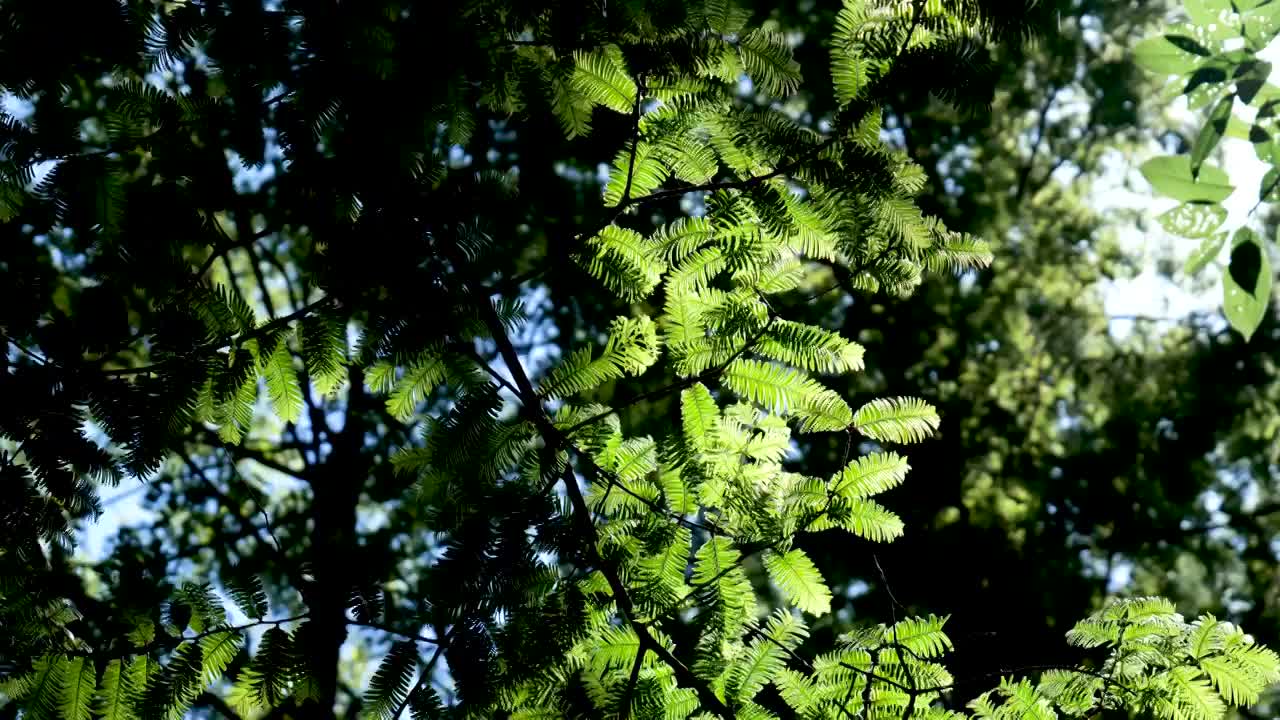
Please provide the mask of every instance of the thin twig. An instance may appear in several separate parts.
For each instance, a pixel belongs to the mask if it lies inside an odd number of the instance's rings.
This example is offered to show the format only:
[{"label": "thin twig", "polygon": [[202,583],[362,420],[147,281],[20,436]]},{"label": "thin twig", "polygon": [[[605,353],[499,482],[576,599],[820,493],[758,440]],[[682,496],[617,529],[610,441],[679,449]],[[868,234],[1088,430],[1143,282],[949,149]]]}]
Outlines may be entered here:
[{"label": "thin twig", "polygon": [[647,645],[641,641],[632,668],[619,705],[619,720],[629,720],[631,701],[637,686],[643,659],[647,653]]},{"label": "thin twig", "polygon": [[241,625],[219,625],[194,635],[177,637],[159,636],[151,642],[139,647],[130,648],[118,655],[110,655],[105,651],[88,651],[82,652],[74,651],[64,652],[67,656],[78,657],[113,659],[134,655],[145,654],[155,649],[175,647],[183,643],[198,641],[206,637],[220,633],[237,632],[263,626],[277,626],[306,619],[310,616],[306,613],[274,620],[259,620]]},{"label": "thin twig", "polygon": [[426,684],[430,682],[435,665],[445,648],[450,635],[446,633],[437,644],[435,650],[423,669],[417,681],[401,702],[392,716],[392,720],[397,720],[403,713],[417,691]]},{"label": "thin twig", "polygon": [[441,645],[445,639],[438,639],[430,638],[420,635],[399,630],[385,624],[374,621],[364,621],[348,620],[347,624],[351,626],[362,627],[374,629],[412,641],[436,645]]}]

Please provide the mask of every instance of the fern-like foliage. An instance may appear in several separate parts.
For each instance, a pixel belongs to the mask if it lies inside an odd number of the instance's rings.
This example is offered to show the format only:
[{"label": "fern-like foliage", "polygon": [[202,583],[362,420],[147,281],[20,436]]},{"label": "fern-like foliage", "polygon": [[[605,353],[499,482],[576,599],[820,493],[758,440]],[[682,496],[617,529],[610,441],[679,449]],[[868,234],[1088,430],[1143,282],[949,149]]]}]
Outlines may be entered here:
[{"label": "fern-like foliage", "polygon": [[[862,371],[865,349],[838,333],[787,317],[814,289],[909,295],[926,272],[969,271],[991,261],[981,241],[953,233],[915,204],[926,172],[882,140],[880,105],[920,77],[940,100],[978,104],[975,44],[1025,32],[1037,4],[972,0],[845,0],[830,43],[836,114],[813,127],[785,104],[803,80],[788,39],[733,2],[513,3],[465,0],[448,14],[391,2],[347,3],[332,17],[301,3],[95,3],[68,16],[92,29],[84,55],[58,63],[0,62],[0,90],[40,107],[31,123],[0,113],[0,215],[16,246],[30,247],[29,229],[90,259],[128,304],[122,327],[97,337],[88,321],[63,332],[61,299],[34,286],[41,303],[5,305],[1,435],[22,452],[0,458],[15,542],[0,550],[0,625],[21,635],[0,689],[28,718],[180,718],[213,696],[243,716],[333,717],[341,694],[336,666],[355,628],[380,637],[376,668],[354,697],[367,718],[505,717],[770,718],[781,703],[802,718],[961,718],[940,703],[957,681],[942,664],[952,646],[942,617],[912,617],[846,634],[833,647],[810,648],[809,622],[829,624],[834,593],[802,544],[821,531],[888,543],[907,530],[883,495],[907,479],[908,458],[876,447],[825,478],[793,472],[794,433],[831,433],[852,452],[854,430],[881,445],[922,442],[941,427],[936,409],[919,398],[872,399],[856,410],[829,379]],[[970,707],[976,717],[1052,717],[1121,707],[1175,720],[1212,720],[1280,678],[1276,655],[1212,616],[1188,624],[1158,600],[1116,602],[1073,629],[1069,641],[1104,654],[1101,673],[1075,668],[1007,680]],[[114,617],[83,619],[74,603],[39,586],[53,557],[67,557],[71,523],[97,515],[96,483],[170,472],[157,501],[214,507],[227,524],[210,543],[251,561],[209,579],[145,597],[140,609],[90,593],[76,600]],[[553,130],[604,148],[599,176],[565,167],[600,197],[544,224],[517,191],[539,193],[540,159],[521,158],[510,170],[465,168],[472,143],[537,132],[539,111]],[[533,358],[548,323],[525,322],[546,271],[604,287],[607,323],[562,328],[579,348],[555,358]],[[21,11],[1,10],[0,55],[34,32],[22,60],[68,44],[45,4],[21,0]],[[302,520],[277,538],[268,505],[239,469],[251,463],[297,477],[306,487],[273,504]],[[224,188],[227,156],[263,165],[268,134],[285,158],[268,193]],[[644,401],[669,409],[669,424],[636,434],[626,409]],[[261,281],[257,298],[240,287],[282,257],[283,294]],[[426,32],[446,34],[466,51],[444,64]],[[154,571],[128,564],[113,570],[113,590]],[[45,266],[42,260],[6,260],[5,280]],[[80,306],[93,306],[88,282],[62,283]],[[255,580],[254,553],[269,553],[272,571]],[[187,85],[162,89],[140,79],[172,75]],[[409,523],[414,533],[384,533],[387,516]],[[105,449],[84,436],[86,419],[106,437]],[[263,262],[259,241],[276,236],[279,250]],[[303,454],[312,472],[297,471],[285,453]]]}]

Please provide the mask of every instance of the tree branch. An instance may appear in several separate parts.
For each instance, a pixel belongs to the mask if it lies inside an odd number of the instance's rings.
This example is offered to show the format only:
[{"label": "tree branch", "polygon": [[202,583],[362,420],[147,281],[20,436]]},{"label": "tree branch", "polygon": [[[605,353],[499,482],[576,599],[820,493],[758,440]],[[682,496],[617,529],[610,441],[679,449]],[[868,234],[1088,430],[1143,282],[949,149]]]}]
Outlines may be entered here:
[{"label": "tree branch", "polygon": [[[289,314],[259,326],[253,330],[222,338],[193,348],[191,354],[199,353],[222,348],[234,343],[241,343],[254,338],[260,337],[329,304],[333,303],[334,299],[326,296],[308,304]],[[101,374],[109,377],[151,373],[178,361],[174,359],[148,365],[131,368],[101,370]]]}]

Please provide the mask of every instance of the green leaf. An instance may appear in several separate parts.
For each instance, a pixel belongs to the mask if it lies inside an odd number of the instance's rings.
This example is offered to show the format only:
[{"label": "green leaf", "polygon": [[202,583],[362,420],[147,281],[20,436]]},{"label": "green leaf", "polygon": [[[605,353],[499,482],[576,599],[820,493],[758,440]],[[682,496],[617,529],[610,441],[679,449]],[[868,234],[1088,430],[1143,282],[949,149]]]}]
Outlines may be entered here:
[{"label": "green leaf", "polygon": [[1280,202],[1280,168],[1270,167],[1266,173],[1259,186],[1259,200],[1262,202]]},{"label": "green leaf", "polygon": [[656,289],[667,266],[660,256],[654,241],[644,237],[634,231],[611,225],[586,242],[587,250],[574,255],[574,260],[611,290],[619,294],[624,300],[634,301],[645,299]]},{"label": "green leaf", "polygon": [[1211,237],[1214,231],[1226,222],[1226,209],[1214,202],[1182,202],[1184,203],[1166,211],[1156,218],[1165,231],[1177,236],[1191,238]]},{"label": "green leaf", "polygon": [[685,442],[693,449],[703,451],[712,446],[716,439],[719,411],[714,399],[707,388],[700,383],[696,383],[681,393],[681,410],[682,428]]},{"label": "green leaf", "polygon": [[90,716],[90,707],[96,687],[96,670],[91,658],[77,657],[67,661],[59,706],[60,715],[63,720],[88,720]]},{"label": "green leaf", "polygon": [[1140,171],[1156,191],[1183,202],[1220,202],[1232,194],[1234,189],[1229,183],[1229,179],[1226,173],[1213,165],[1201,164],[1198,177],[1192,177],[1190,157],[1184,156],[1162,156],[1149,160],[1141,166]]},{"label": "green leaf", "polygon": [[793,321],[775,320],[757,342],[754,348],[760,354],[811,372],[842,373],[861,370],[863,365],[864,348],[859,344],[846,340],[838,334],[813,326]]},{"label": "green leaf", "polygon": [[1187,238],[1210,238],[1227,218],[1228,212],[1218,204],[1204,203],[1183,203],[1159,215],[1157,219],[1165,230],[1172,234]]},{"label": "green leaf", "polygon": [[590,134],[593,107],[590,101],[574,87],[572,72],[566,73],[556,69],[548,70],[547,86],[550,97],[552,110],[559,120],[567,138],[571,139]]},{"label": "green leaf", "polygon": [[574,89],[583,96],[594,102],[621,113],[630,114],[634,111],[637,91],[636,84],[628,72],[620,49],[613,44],[589,51],[576,51],[573,55],[576,65],[572,81]]},{"label": "green leaf", "polygon": [[1269,258],[1266,250],[1254,233],[1246,228],[1242,228],[1235,234],[1228,272],[1223,278],[1224,298],[1224,311],[1231,326],[1249,340],[1260,325],[1265,315],[1270,298],[1273,281]]},{"label": "green leaf", "polygon": [[1246,7],[1258,0],[1252,0],[1239,4],[1240,9],[1245,11],[1242,24],[1245,36],[1251,48],[1257,51],[1264,49],[1280,32],[1280,3],[1272,1],[1259,3],[1254,8]]},{"label": "green leaf", "polygon": [[918,442],[930,436],[939,428],[940,420],[935,408],[925,401],[913,398],[884,398],[870,401],[854,414],[853,425],[863,434],[876,440],[900,443]]},{"label": "green leaf", "polygon": [[800,432],[841,430],[852,421],[852,413],[848,406],[837,394],[795,369],[751,359],[738,358],[727,366],[722,376],[725,384],[735,393],[756,403],[773,412],[791,415],[800,419]]},{"label": "green leaf", "polygon": [[1200,245],[1187,259],[1184,265],[1184,272],[1189,275],[1195,275],[1216,258],[1224,245],[1227,237],[1227,233],[1218,233],[1203,240]]},{"label": "green leaf", "polygon": [[227,668],[240,650],[241,640],[240,634],[235,631],[225,631],[213,633],[207,636],[200,641],[202,649],[203,663],[202,677],[205,685],[212,684],[222,677]]},{"label": "green leaf", "polygon": [[426,399],[445,378],[445,363],[439,353],[428,350],[415,357],[411,365],[407,368],[389,396],[386,403],[387,411],[404,423],[413,418],[418,409],[418,405]]},{"label": "green leaf", "polygon": [[1208,36],[1218,40],[1238,37],[1240,34],[1240,18],[1232,4],[1232,0],[1184,0],[1184,6],[1191,23],[1202,29]]},{"label": "green leaf", "polygon": [[135,678],[137,674],[123,667],[123,660],[115,659],[109,662],[103,674],[101,683],[94,701],[93,711],[105,720],[129,720],[133,715],[132,708],[136,693]]},{"label": "green leaf", "polygon": [[1162,676],[1169,681],[1168,688],[1172,691],[1169,700],[1177,709],[1182,717],[1198,720],[1216,720],[1225,714],[1225,706],[1207,679],[1200,676],[1200,671],[1195,668],[1186,666],[1175,666]]},{"label": "green leaf", "polygon": [[335,392],[346,378],[346,358],[347,346],[345,326],[339,319],[326,315],[313,315],[304,319],[299,328],[299,336],[303,358],[312,382],[320,393],[327,395]]},{"label": "green leaf", "polygon": [[1190,155],[1190,167],[1192,178],[1198,179],[1201,167],[1208,156],[1218,144],[1225,133],[1235,100],[1235,95],[1229,94],[1217,103],[1209,114],[1208,118],[1193,144]]},{"label": "green leaf", "polygon": [[264,376],[269,396],[276,414],[283,422],[294,423],[300,418],[303,402],[303,396],[293,364],[293,356],[282,338],[277,343],[266,365]]},{"label": "green leaf", "polygon": [[1206,614],[1199,617],[1192,625],[1193,629],[1190,638],[1190,650],[1192,657],[1200,658],[1221,648],[1224,624],[1212,615]]},{"label": "green leaf", "polygon": [[1254,59],[1247,62],[1238,67],[1234,76],[1236,88],[1241,101],[1247,105],[1252,104],[1262,91],[1271,75],[1272,67],[1270,63]]},{"label": "green leaf", "polygon": [[831,492],[852,499],[861,499],[875,495],[897,486],[903,481],[909,469],[907,460],[895,453],[876,453],[856,458],[830,480]]},{"label": "green leaf", "polygon": [[789,601],[801,610],[817,616],[824,615],[830,611],[831,594],[819,570],[801,549],[794,549],[784,554],[769,552],[765,554],[763,560],[770,577],[784,593]]},{"label": "green leaf", "polygon": [[[1135,62],[1145,70],[1162,75],[1177,75],[1193,71],[1198,67],[1203,58],[1209,55],[1209,51],[1188,38],[1177,36],[1160,35],[1140,41],[1133,49]],[[1179,42],[1172,41],[1171,37],[1179,37]]]},{"label": "green leaf", "polygon": [[614,669],[621,669],[630,667],[641,647],[640,639],[631,627],[610,627],[604,629],[592,642],[592,665],[603,670]]},{"label": "green leaf", "polygon": [[845,513],[846,517],[840,521],[841,525],[858,536],[876,542],[889,542],[903,535],[904,526],[902,521],[898,516],[874,501],[868,499],[854,500]]},{"label": "green leaf", "polygon": [[884,630],[883,636],[885,641],[901,644],[919,658],[937,658],[952,649],[952,643],[943,630],[949,617],[939,617],[931,614],[926,617],[907,618]]},{"label": "green leaf", "polygon": [[256,706],[273,707],[288,696],[292,670],[289,659],[292,649],[290,636],[276,625],[267,629],[262,637],[250,667],[242,673],[242,679],[247,680],[252,690]]},{"label": "green leaf", "polygon": [[239,610],[247,617],[253,619],[261,619],[268,613],[268,601],[260,578],[254,575],[243,578],[238,578],[227,582],[227,591]]},{"label": "green leaf", "polygon": [[790,95],[798,89],[801,79],[800,66],[793,58],[784,36],[780,33],[756,29],[751,31],[741,39],[738,46],[739,56],[744,67],[754,83],[773,95]]},{"label": "green leaf", "polygon": [[548,374],[538,391],[545,397],[565,397],[592,389],[612,380],[641,374],[657,361],[660,347],[655,324],[647,315],[634,318],[619,317],[610,323],[608,339],[599,356],[593,359],[590,347],[574,352]]},{"label": "green leaf", "polygon": [[385,657],[369,682],[369,689],[365,692],[364,705],[366,716],[380,720],[393,720],[396,711],[405,699],[409,691],[412,677],[418,658],[416,647],[413,642],[396,642]]},{"label": "green leaf", "polygon": [[730,35],[738,33],[742,30],[750,16],[750,12],[733,0],[704,0],[703,13],[709,28],[720,35]]},{"label": "green leaf", "polygon": [[152,620],[146,617],[140,616],[130,618],[131,629],[126,637],[137,647],[142,647],[152,642],[155,637],[155,626]]},{"label": "green leaf", "polygon": [[1244,669],[1232,661],[1229,657],[1213,656],[1199,659],[1200,668],[1204,671],[1219,693],[1228,703],[1238,706],[1251,705],[1258,702],[1261,685]]}]

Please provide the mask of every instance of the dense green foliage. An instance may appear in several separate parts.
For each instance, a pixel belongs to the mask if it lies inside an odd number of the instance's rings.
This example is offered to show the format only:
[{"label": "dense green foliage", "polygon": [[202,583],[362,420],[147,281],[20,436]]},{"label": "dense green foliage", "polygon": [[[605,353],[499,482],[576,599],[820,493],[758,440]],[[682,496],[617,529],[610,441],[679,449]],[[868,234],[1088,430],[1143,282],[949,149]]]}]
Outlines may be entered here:
[{"label": "dense green foliage", "polygon": [[[1280,670],[1276,655],[1210,614],[1188,624],[1160,599],[1112,602],[1075,626],[1067,640],[1093,654],[1049,667],[944,663],[953,647],[937,614],[836,627],[849,583],[825,578],[814,547],[854,547],[861,557],[912,528],[885,497],[910,485],[906,448],[965,418],[894,386],[861,388],[878,348],[917,342],[888,322],[865,345],[832,328],[830,303],[854,303],[844,322],[895,298],[949,291],[992,259],[989,246],[937,219],[965,211],[921,194],[939,171],[893,146],[906,88],[928,88],[953,135],[991,104],[997,53],[1015,52],[1055,9],[998,2],[846,3],[822,30],[830,93],[791,103],[815,74],[792,49],[784,19],[760,25],[731,3],[527,4],[469,2],[427,8],[407,3],[138,3],[126,14],[109,5],[69,18],[38,2],[8,4],[2,51],[48,62],[4,62],[0,85],[20,102],[5,120],[3,304],[6,467],[2,555],[5,691],[29,717],[173,717],[196,705],[231,716],[366,716],[905,717],[986,717],[1055,717],[1117,706],[1169,718],[1218,718],[1228,705],[1252,704]],[[71,528],[99,512],[98,486],[144,475],[163,519],[144,533],[124,533],[106,561],[83,573],[70,551]],[[950,569],[896,562],[904,586],[947,594]],[[372,675],[341,653],[351,629],[376,636]],[[1041,434],[1037,407],[1019,453],[1061,441]],[[925,393],[964,407],[965,393],[925,379]],[[231,162],[268,172],[266,181],[238,181]],[[830,467],[796,465],[831,445]],[[1052,263],[1021,258],[1028,271],[1054,272]],[[953,433],[978,448],[990,436]],[[1027,194],[1031,169],[1013,180]],[[537,355],[554,336],[561,352]]]}]

